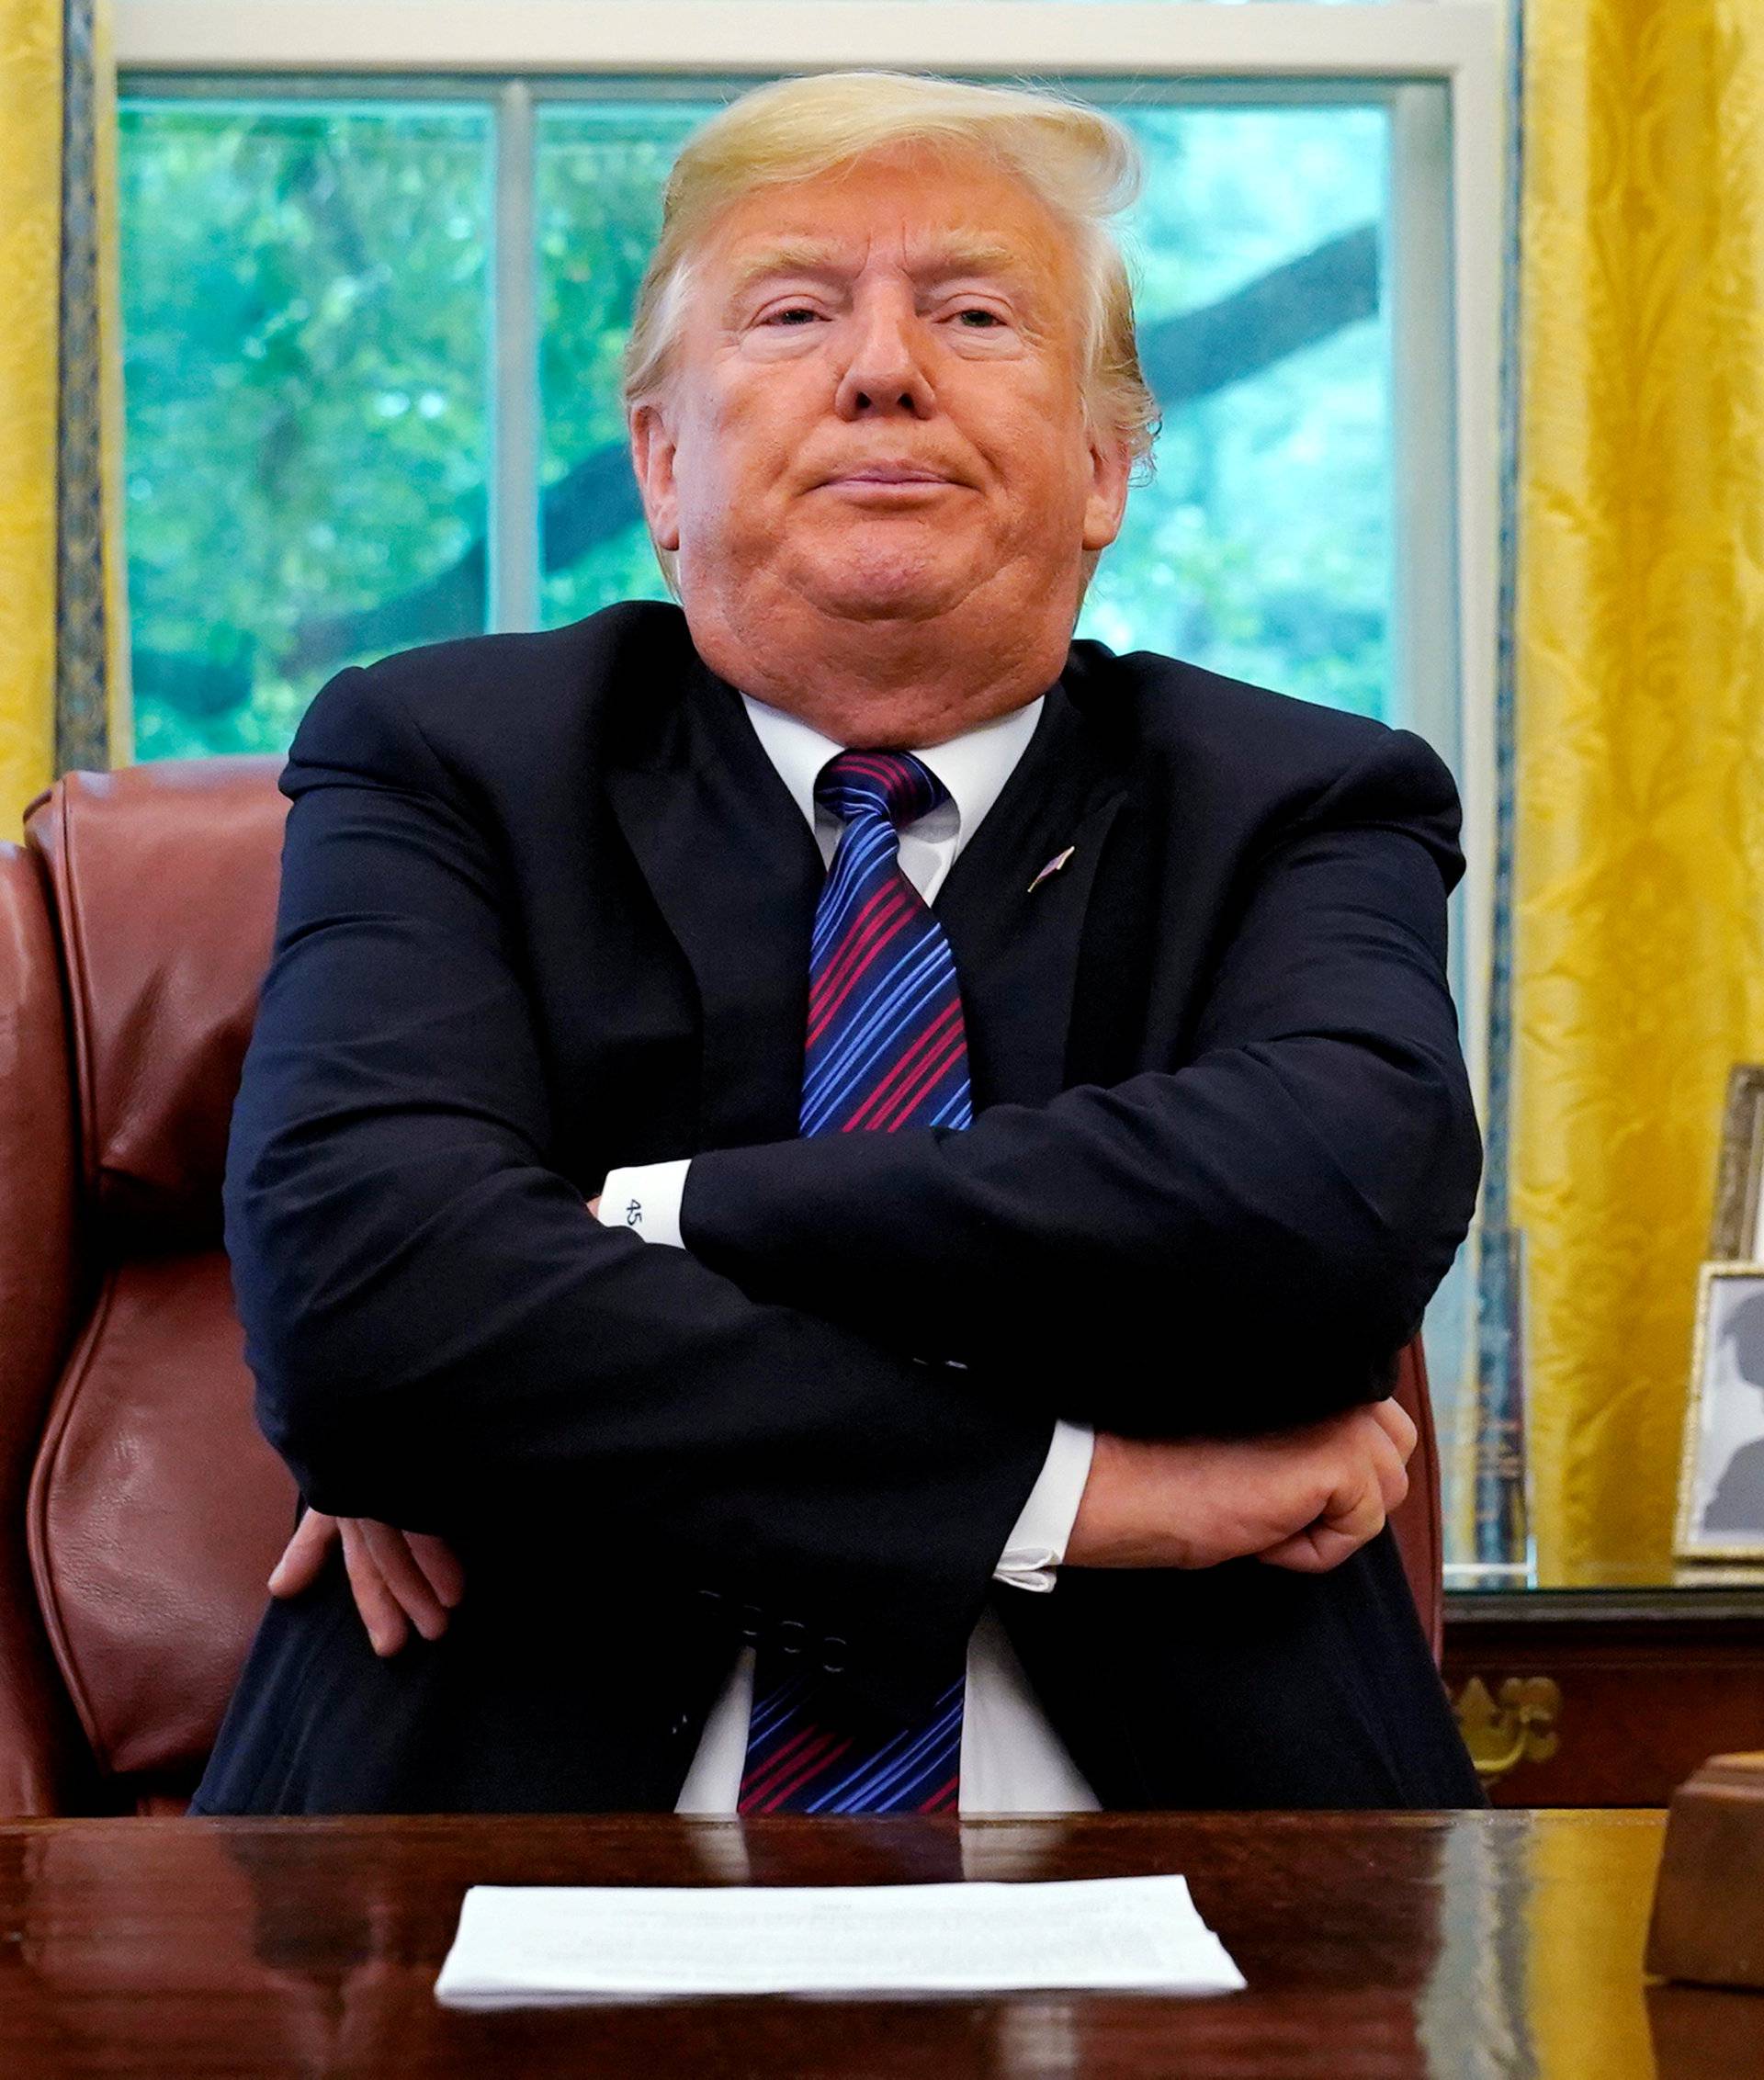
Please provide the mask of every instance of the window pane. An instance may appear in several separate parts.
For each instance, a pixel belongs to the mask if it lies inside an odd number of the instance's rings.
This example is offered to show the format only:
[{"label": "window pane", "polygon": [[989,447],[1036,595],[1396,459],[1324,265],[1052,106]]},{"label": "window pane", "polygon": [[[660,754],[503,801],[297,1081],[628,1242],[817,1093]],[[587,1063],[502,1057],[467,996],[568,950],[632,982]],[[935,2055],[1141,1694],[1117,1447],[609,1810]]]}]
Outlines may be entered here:
[{"label": "window pane", "polygon": [[[1140,107],[1121,110],[1146,150],[1148,181],[1129,229],[1138,280],[1142,356],[1166,409],[1155,480],[1133,491],[1123,537],[1102,560],[1078,629],[1117,649],[1154,648],[1305,696],[1373,714],[1388,714],[1390,388],[1379,287],[1388,123],[1383,107]],[[540,128],[539,175],[545,430],[545,614],[553,626],[623,596],[664,596],[622,461],[616,369],[631,298],[659,215],[660,187],[677,142],[716,103],[581,106],[548,111]]]},{"label": "window pane", "polygon": [[542,613],[547,627],[560,626],[620,598],[668,596],[643,526],[628,463],[618,378],[632,304],[660,223],[662,189],[679,146],[717,104],[694,100],[567,105],[544,108],[537,130],[537,167],[541,390]]},{"label": "window pane", "polygon": [[1100,563],[1079,628],[1119,650],[1148,647],[1308,698],[1376,716],[1391,712],[1387,640],[1390,605],[1390,383],[1377,260],[1384,221],[1388,118],[1381,107],[1120,109],[1143,146],[1148,178],[1130,226],[1142,364],[1164,413],[1153,480],[1132,492],[1122,535]]},{"label": "window pane", "polygon": [[436,586],[423,634],[465,633],[483,627],[490,130],[484,108],[129,98],[121,112],[120,206],[127,398],[127,512],[137,756],[283,749],[309,697],[334,669],[414,641],[388,605]]}]

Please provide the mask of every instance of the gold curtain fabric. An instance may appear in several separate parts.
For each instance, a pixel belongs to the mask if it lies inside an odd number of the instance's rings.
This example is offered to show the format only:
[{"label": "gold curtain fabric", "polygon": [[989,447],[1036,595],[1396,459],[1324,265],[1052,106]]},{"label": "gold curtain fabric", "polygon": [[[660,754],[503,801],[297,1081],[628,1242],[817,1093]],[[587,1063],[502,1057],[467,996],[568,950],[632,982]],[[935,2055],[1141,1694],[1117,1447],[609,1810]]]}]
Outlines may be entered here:
[{"label": "gold curtain fabric", "polygon": [[0,0],[0,839],[17,838],[23,804],[51,776],[54,730],[58,377],[60,243],[62,0]]},{"label": "gold curtain fabric", "polygon": [[1764,1058],[1764,4],[1759,0],[1527,0],[1524,11],[1522,312],[1512,1194],[1529,1255],[1532,1463],[1542,1581],[1655,1580],[1668,1566],[1699,1260],[1706,1253],[1724,1083],[1734,1060]]},{"label": "gold curtain fabric", "polygon": [[123,565],[117,484],[121,453],[121,394],[115,257],[115,102],[107,0],[0,0],[0,838],[17,838],[24,806],[58,771],[113,763],[129,744]]}]

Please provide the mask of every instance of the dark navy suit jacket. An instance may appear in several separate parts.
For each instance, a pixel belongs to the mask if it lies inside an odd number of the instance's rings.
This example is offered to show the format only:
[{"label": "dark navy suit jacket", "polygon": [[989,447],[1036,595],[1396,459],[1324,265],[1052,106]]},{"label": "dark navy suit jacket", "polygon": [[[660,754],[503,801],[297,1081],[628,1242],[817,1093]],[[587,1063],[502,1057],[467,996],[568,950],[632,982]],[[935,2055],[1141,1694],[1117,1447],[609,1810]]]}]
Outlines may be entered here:
[{"label": "dark navy suit jacket", "polygon": [[[990,1579],[1059,1416],[1151,1437],[1283,1427],[1378,1397],[1472,1216],[1481,1151],[1445,978],[1446,897],[1462,872],[1453,781],[1419,738],[1153,656],[1076,642],[1016,770],[937,893],[965,995],[977,1120],[969,1130],[797,1137],[810,929],[823,864],[730,687],[699,661],[677,608],[628,603],[553,633],[474,639],[401,654],[332,680],[301,721],[280,786],[290,798],[275,947],[232,1125],[225,1229],[262,1424],[316,1508],[444,1533],[466,1562],[467,1595],[442,1640],[374,1657],[336,1566],[301,1600],[268,1608],[198,1798],[206,1812],[670,1808],[741,1640],[775,1636],[801,1647],[864,1708],[914,1710],[991,1600],[1056,1727],[1105,1806],[1442,1805],[1480,1801],[1387,1532],[1323,1577],[1239,1562],[1202,1571],[1065,1569],[1052,1595],[1030,1596]],[[592,1222],[582,1204],[612,1165],[691,1156],[680,1251]]]}]

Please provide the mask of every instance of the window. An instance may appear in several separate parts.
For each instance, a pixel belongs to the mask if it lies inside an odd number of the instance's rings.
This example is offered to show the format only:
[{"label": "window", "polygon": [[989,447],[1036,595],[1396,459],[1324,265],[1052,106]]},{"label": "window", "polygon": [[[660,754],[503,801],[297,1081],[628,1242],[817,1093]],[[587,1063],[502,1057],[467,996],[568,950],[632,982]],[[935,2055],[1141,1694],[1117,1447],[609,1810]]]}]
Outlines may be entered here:
[{"label": "window", "polygon": [[[572,620],[620,597],[662,593],[627,469],[616,377],[628,315],[657,221],[662,181],[678,144],[726,96],[697,84],[665,96],[568,97],[541,104],[522,179],[530,183],[537,360],[522,371],[538,423],[537,588],[492,602],[488,462],[496,309],[496,132],[503,99],[130,95],[122,110],[130,530],[138,756],[284,748],[307,698],[341,664],[489,626]],[[1388,293],[1390,107],[1380,99],[1243,106],[1102,88],[1141,141],[1149,177],[1126,234],[1136,263],[1143,362],[1165,412],[1155,480],[1134,492],[1125,530],[1099,570],[1079,631],[1124,649],[1154,648],[1335,705],[1394,718],[1408,706],[1393,663],[1393,391]]]},{"label": "window", "polygon": [[[1453,902],[1454,982],[1471,1067],[1481,1085],[1491,916],[1500,198],[1498,15],[1486,0],[646,0],[642,6],[484,0],[413,8],[379,0],[119,0],[128,510],[137,756],[281,750],[317,685],[344,663],[480,628],[555,625],[662,585],[639,520],[616,398],[617,358],[669,161],[695,123],[757,77],[855,62],[1050,82],[1110,106],[1143,142],[1148,180],[1129,227],[1146,367],[1166,410],[1154,480],[1134,492],[1123,537],[1102,560],[1079,629],[1118,649],[1147,647],[1422,730],[1459,774],[1472,869]],[[1450,1453],[1456,1370],[1469,1369],[1463,1295],[1448,1289],[1429,1322],[1439,1407]]]},{"label": "window", "polygon": [[492,112],[481,106],[316,99],[158,99],[130,95],[120,108],[119,195],[125,352],[127,532],[137,757],[285,749],[305,703],[332,668],[373,644],[348,633],[350,617],[421,595],[439,634],[482,627],[481,581],[474,602],[447,575],[475,553],[481,567],[486,529],[491,353],[486,317],[493,195]]}]

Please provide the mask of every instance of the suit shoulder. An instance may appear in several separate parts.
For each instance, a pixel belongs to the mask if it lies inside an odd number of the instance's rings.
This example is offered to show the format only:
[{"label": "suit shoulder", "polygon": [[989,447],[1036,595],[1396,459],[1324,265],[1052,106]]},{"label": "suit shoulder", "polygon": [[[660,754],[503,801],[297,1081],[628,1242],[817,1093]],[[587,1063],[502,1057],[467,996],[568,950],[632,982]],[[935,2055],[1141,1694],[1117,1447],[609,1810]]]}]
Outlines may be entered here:
[{"label": "suit shoulder", "polygon": [[1442,759],[1419,735],[1365,716],[1340,710],[1148,650],[1116,655],[1099,643],[1074,643],[1074,695],[1080,705],[1125,733],[1134,757],[1179,770],[1186,786],[1214,786],[1238,797],[1263,798],[1268,813],[1294,812],[1326,800],[1346,810],[1363,797],[1456,819],[1459,808],[1456,783]]},{"label": "suit shoulder", "polygon": [[289,752],[293,763],[351,764],[383,746],[404,746],[409,757],[425,752],[443,767],[469,770],[512,755],[544,761],[555,757],[563,740],[590,731],[616,692],[683,667],[693,654],[683,613],[667,603],[628,600],[555,630],[467,636],[414,647],[338,673],[321,688],[305,712]]},{"label": "suit shoulder", "polygon": [[362,695],[405,702],[421,716],[462,699],[476,703],[491,694],[531,699],[561,694],[579,699],[600,689],[624,667],[638,661],[658,662],[670,652],[690,650],[684,616],[677,607],[660,602],[625,600],[558,629],[476,635],[431,643],[388,655],[362,669]]}]

